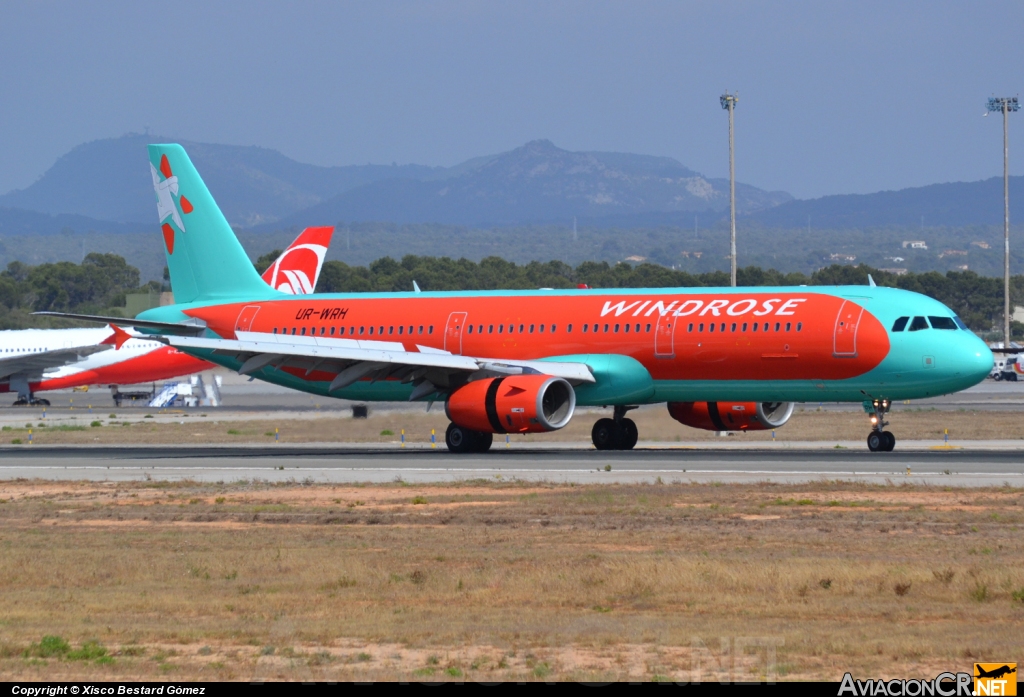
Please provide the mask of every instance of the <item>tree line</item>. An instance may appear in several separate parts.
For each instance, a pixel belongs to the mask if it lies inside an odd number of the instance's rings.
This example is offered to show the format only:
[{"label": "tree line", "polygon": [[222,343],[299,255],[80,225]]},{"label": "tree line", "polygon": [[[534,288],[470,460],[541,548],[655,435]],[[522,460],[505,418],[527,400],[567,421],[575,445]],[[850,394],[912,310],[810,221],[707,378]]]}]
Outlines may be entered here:
[{"label": "tree line", "polygon": [[[339,261],[325,261],[316,292],[407,292],[413,290],[413,281],[428,291],[569,288],[584,284],[592,288],[639,288],[728,286],[729,275],[721,271],[693,274],[650,263],[641,264],[584,262],[574,267],[560,261],[516,263],[492,256],[477,262],[464,259],[407,255],[399,261],[386,256],[365,266],[351,266]],[[62,311],[115,314],[124,309],[126,293],[165,290],[156,281],[140,286],[140,271],[115,254],[91,253],[79,264],[60,262],[31,266],[15,261],[0,273],[0,328],[68,325],[30,315],[35,311]],[[798,272],[788,273],[752,266],[738,269],[737,279],[740,286],[803,285],[867,285],[869,273],[878,285],[900,288],[933,297],[953,309],[974,331],[987,332],[1001,325],[1003,304],[1002,281],[969,271],[929,272],[898,275],[864,266],[833,265],[808,275]],[[1024,275],[1011,278],[1011,299],[1024,305]],[[261,274],[281,253],[277,249],[258,258],[254,265]],[[1024,325],[1014,323],[1014,334],[1024,337]]]}]

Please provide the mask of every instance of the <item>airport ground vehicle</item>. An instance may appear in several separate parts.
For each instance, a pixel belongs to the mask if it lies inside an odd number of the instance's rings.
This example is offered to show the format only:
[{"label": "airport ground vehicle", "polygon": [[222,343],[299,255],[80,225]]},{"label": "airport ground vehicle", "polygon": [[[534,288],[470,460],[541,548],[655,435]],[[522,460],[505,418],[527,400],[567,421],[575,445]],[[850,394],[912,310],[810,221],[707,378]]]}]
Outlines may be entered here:
[{"label": "airport ground vehicle", "polygon": [[[106,327],[98,329],[41,329],[0,331],[0,392],[18,392],[17,405],[49,405],[48,400],[35,397],[36,392],[92,385],[117,386],[159,381],[215,367],[209,363],[148,337],[115,332]],[[315,285],[333,233],[333,227],[306,228],[262,275],[262,281],[283,293],[298,295],[311,292]]]},{"label": "airport ground vehicle", "polygon": [[625,416],[635,405],[664,402],[679,422],[701,428],[725,425],[741,430],[782,425],[792,412],[793,401],[864,402],[874,416],[867,446],[873,451],[891,450],[896,443],[884,420],[892,400],[921,398],[962,390],[984,379],[993,364],[990,349],[941,303],[920,294],[883,287],[679,288],[339,294],[316,294],[292,299],[261,282],[184,149],[175,144],[149,147],[165,249],[177,305],[148,310],[129,324],[187,353],[260,379],[312,393],[361,400],[443,400],[451,422],[445,440],[452,452],[486,451],[495,433],[543,432],[565,427],[578,404],[613,407],[613,417],[596,422],[591,436],[597,448],[630,449],[637,441],[636,425]]}]

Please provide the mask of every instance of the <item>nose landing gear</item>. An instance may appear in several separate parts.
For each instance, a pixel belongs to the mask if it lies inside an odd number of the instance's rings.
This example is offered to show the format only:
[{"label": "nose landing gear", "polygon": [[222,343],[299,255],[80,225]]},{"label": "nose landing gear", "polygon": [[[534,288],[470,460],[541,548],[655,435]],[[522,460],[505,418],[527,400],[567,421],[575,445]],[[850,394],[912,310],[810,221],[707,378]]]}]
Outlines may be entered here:
[{"label": "nose landing gear", "polygon": [[884,420],[891,406],[891,401],[884,399],[875,399],[869,403],[865,403],[865,408],[871,415],[872,430],[867,438],[867,444],[870,451],[875,452],[888,452],[894,449],[896,442],[896,437],[890,432],[883,429],[890,423]]},{"label": "nose landing gear", "polygon": [[638,430],[634,421],[624,417],[627,411],[637,407],[629,406],[615,406],[613,419],[603,418],[597,421],[592,430],[592,442],[597,450],[630,450],[634,448],[638,440]]}]

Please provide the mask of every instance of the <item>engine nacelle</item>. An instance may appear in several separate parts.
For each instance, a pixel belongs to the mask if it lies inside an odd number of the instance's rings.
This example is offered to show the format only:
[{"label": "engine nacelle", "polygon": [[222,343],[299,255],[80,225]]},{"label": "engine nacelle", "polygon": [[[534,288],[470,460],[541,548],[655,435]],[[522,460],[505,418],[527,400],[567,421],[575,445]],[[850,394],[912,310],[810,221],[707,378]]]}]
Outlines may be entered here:
[{"label": "engine nacelle", "polygon": [[724,431],[766,430],[780,427],[788,421],[794,410],[793,402],[669,402],[668,407],[670,415],[676,420],[688,426],[705,430]]},{"label": "engine nacelle", "polygon": [[446,403],[446,414],[453,423],[471,430],[494,433],[521,433],[553,431],[563,427],[571,420],[576,402],[574,389],[565,379],[546,375],[517,375],[473,381],[453,392]]}]

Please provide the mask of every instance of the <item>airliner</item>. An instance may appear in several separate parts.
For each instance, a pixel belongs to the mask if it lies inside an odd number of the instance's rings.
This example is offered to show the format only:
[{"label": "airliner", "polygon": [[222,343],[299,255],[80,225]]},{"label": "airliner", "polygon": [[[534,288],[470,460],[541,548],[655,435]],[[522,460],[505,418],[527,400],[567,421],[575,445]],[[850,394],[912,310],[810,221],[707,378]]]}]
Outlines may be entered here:
[{"label": "airliner", "polygon": [[[0,333],[0,392],[18,392],[14,406],[33,405],[49,406],[49,401],[34,395],[38,392],[90,385],[120,385],[159,381],[214,368],[211,364],[151,338],[111,328],[84,329],[39,329],[4,331]],[[306,228],[261,276],[266,285],[288,295],[310,294],[315,287],[333,232],[333,227]]]},{"label": "airliner", "polygon": [[632,449],[640,436],[627,411],[641,405],[666,402],[669,413],[683,425],[716,430],[754,430],[781,427],[792,415],[794,402],[861,402],[872,421],[866,444],[871,451],[892,451],[896,441],[885,420],[893,401],[928,397],[963,390],[986,378],[993,361],[989,348],[944,304],[920,294],[877,286],[718,288],[591,289],[284,295],[261,281],[203,181],[180,144],[149,145],[160,223],[176,305],[147,310],[132,321],[84,315],[69,316],[130,326],[188,354],[262,380],[311,393],[348,399],[443,401],[449,420],[445,444],[456,453],[486,451],[495,435],[554,431],[567,425],[580,405],[611,408],[611,416],[594,423],[591,440],[598,449]]}]

